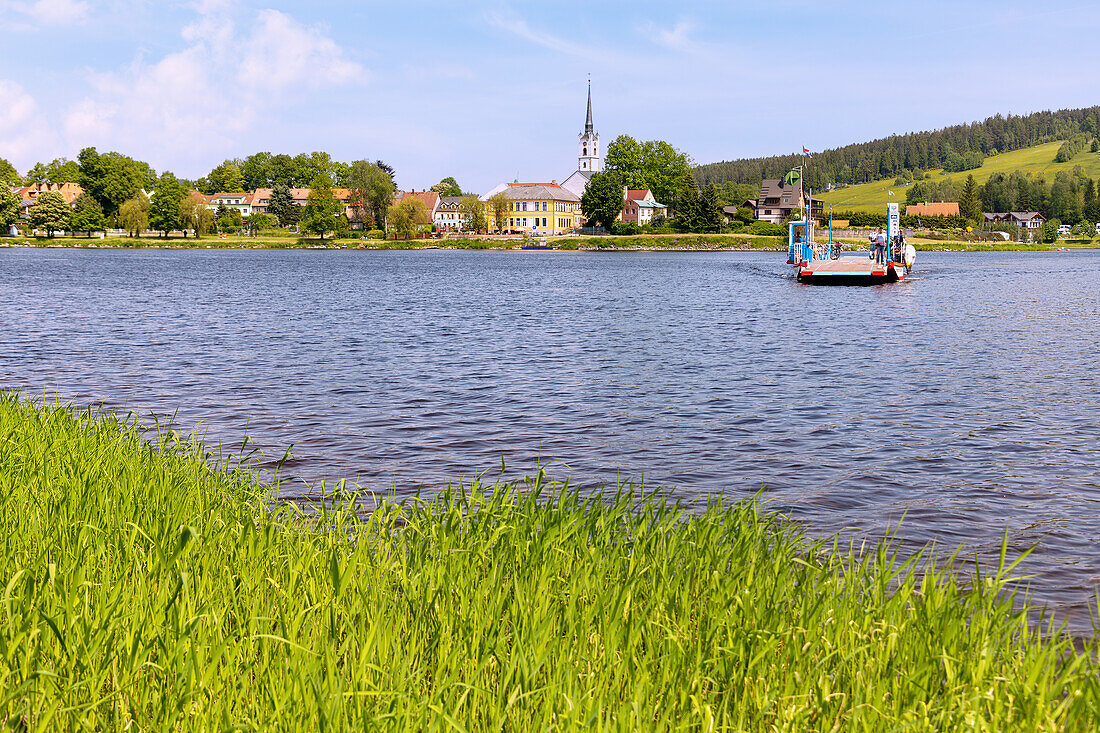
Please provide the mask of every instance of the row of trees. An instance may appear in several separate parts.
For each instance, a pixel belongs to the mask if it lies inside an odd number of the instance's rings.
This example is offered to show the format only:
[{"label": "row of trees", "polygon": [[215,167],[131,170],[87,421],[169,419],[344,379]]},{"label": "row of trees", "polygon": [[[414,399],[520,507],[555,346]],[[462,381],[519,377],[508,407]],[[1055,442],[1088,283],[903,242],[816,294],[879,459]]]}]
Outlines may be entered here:
[{"label": "row of trees", "polygon": [[[716,233],[722,231],[726,217],[722,207],[744,203],[743,190],[710,184],[700,188],[691,174],[680,177],[671,193],[666,198],[672,214],[668,221],[655,223],[658,228],[667,227],[673,231],[688,233]],[[615,221],[625,205],[624,188],[630,188],[622,174],[616,169],[609,169],[592,176],[581,200],[581,211],[592,226],[597,224],[614,233],[622,229]],[[752,222],[752,211],[744,208],[740,218],[743,224]]]},{"label": "row of trees", "polygon": [[[1081,109],[1038,112],[1023,116],[993,116],[981,122],[953,126],[934,131],[914,132],[828,150],[816,154],[805,172],[806,185],[821,192],[830,184],[849,184],[894,177],[905,171],[952,167],[955,171],[973,168],[983,157],[1084,134],[1090,139],[1100,135],[1100,106]],[[699,166],[694,171],[700,185],[730,181],[758,185],[763,179],[780,177],[802,162],[802,156],[797,154],[726,161]]]}]

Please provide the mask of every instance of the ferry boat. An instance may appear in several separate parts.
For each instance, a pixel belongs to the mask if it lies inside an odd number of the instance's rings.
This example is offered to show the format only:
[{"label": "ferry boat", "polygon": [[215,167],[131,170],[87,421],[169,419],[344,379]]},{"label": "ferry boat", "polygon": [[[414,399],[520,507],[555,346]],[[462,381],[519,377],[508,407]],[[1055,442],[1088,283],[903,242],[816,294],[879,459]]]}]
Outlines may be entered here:
[{"label": "ferry boat", "polygon": [[[916,251],[913,245],[905,243],[900,230],[900,216],[898,203],[887,203],[886,250],[885,264],[876,262],[872,250],[842,257],[840,243],[833,243],[832,216],[830,212],[829,235],[827,244],[817,243],[814,238],[815,228],[811,212],[812,206],[803,206],[803,219],[788,224],[788,264],[794,266],[796,280],[808,284],[843,285],[875,285],[903,281],[912,268],[915,261]],[[801,195],[802,166],[790,171],[786,179],[788,184],[799,183]],[[813,200],[802,197],[803,202]]]}]

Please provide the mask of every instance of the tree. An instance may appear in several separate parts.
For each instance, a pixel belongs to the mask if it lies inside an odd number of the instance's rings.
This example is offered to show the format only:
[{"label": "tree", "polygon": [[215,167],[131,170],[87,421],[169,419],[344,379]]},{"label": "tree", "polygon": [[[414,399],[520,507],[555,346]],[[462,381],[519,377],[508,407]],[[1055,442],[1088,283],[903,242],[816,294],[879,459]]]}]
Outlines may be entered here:
[{"label": "tree", "polygon": [[677,150],[667,142],[658,140],[639,143],[629,136],[621,135],[608,146],[605,162],[607,171],[617,171],[626,187],[634,189],[651,189],[657,201],[668,202],[674,197],[680,178],[691,173],[691,161],[687,155]]},{"label": "tree", "polygon": [[1058,237],[1058,229],[1061,223],[1056,219],[1045,222],[1042,226],[1041,242],[1048,244],[1054,243]]},{"label": "tree", "polygon": [[216,221],[219,232],[226,234],[236,233],[240,231],[243,225],[243,218],[239,209],[225,207],[227,208],[217,216]]},{"label": "tree", "polygon": [[107,225],[101,208],[97,201],[89,194],[85,192],[78,196],[73,205],[73,209],[70,220],[70,226],[73,232],[86,232],[90,238],[92,232],[103,231]]},{"label": "tree", "polygon": [[208,195],[218,193],[243,192],[245,188],[245,181],[240,168],[236,161],[226,160],[212,170],[205,180],[205,186],[206,190],[200,189],[201,192]]},{"label": "tree", "polygon": [[403,239],[410,239],[415,232],[418,225],[430,223],[430,219],[424,202],[418,198],[406,194],[400,201],[390,207],[388,222]]},{"label": "tree", "polygon": [[312,181],[320,175],[332,173],[332,162],[329,154],[322,152],[314,152],[308,155],[303,153],[294,157],[294,176],[299,186]]},{"label": "tree", "polygon": [[485,216],[485,206],[478,196],[474,195],[467,195],[462,197],[459,203],[459,212],[462,218],[464,229],[476,232],[487,228],[487,224]]},{"label": "tree", "polygon": [[376,226],[384,229],[386,225],[386,215],[395,191],[392,174],[380,165],[381,160],[374,163],[366,161],[355,161],[352,165],[349,174],[349,185],[351,192],[353,210],[362,209],[362,217],[364,221],[368,213],[373,219]]},{"label": "tree", "polygon": [[281,184],[290,187],[294,186],[296,182],[295,175],[295,166],[294,159],[290,156],[286,154],[277,154],[272,156],[268,164],[268,178],[271,186],[274,187]]},{"label": "tree", "polygon": [[93,147],[83,149],[77,157],[79,172],[79,185],[99,202],[106,217],[110,219],[116,216],[122,203],[136,195],[139,191],[154,186],[157,180],[153,171],[147,164],[133,159],[116,152],[100,154]]},{"label": "tree", "polygon": [[6,159],[0,158],[0,189],[10,186],[18,186],[22,180],[14,166]]},{"label": "tree", "polygon": [[701,198],[694,178],[690,175],[681,179],[680,183],[673,200],[673,205],[675,212],[673,218],[673,225],[678,232],[701,232],[705,224],[703,219]]},{"label": "tree", "polygon": [[1100,140],[1093,139],[1090,148],[1090,152],[1095,153],[1100,152]]},{"label": "tree", "polygon": [[20,211],[21,200],[18,195],[10,191],[5,187],[0,186],[0,236],[7,234],[11,226],[18,222]]},{"label": "tree", "polygon": [[493,220],[497,233],[503,232],[511,202],[504,192],[500,192],[488,198],[487,204]]},{"label": "tree", "polygon": [[448,176],[444,178],[438,183],[431,187],[431,191],[437,192],[442,196],[462,196],[462,192],[461,188],[453,177]]},{"label": "tree", "polygon": [[709,233],[719,232],[722,218],[722,205],[719,198],[718,186],[710,182],[704,189],[700,198],[701,231]]},{"label": "tree", "polygon": [[978,187],[973,174],[969,174],[964,185],[959,202],[960,215],[972,225],[976,225],[981,217],[980,202],[978,194]]},{"label": "tree", "polygon": [[69,224],[71,213],[71,209],[60,192],[54,191],[48,191],[39,194],[34,204],[30,207],[29,214],[30,224],[39,229],[45,229],[48,237],[52,237],[55,231],[64,230]]},{"label": "tree", "polygon": [[619,173],[625,185],[633,189],[649,188],[645,178],[645,162],[643,158],[642,146],[632,137],[627,135],[620,135],[606,148],[605,163],[605,169]]},{"label": "tree", "polygon": [[336,218],[340,205],[332,190],[330,177],[328,173],[320,173],[313,179],[306,206],[302,214],[302,225],[305,231],[317,234],[323,241],[325,232],[335,230],[337,225]]},{"label": "tree", "polygon": [[351,211],[350,220],[364,228],[372,207],[369,198],[369,189],[371,178],[374,174],[371,170],[373,164],[364,160],[352,162],[348,174],[348,185],[350,192],[350,199],[349,203]]},{"label": "tree", "polygon": [[735,218],[743,223],[747,225],[751,224],[755,219],[755,215],[752,209],[748,207],[738,207]]},{"label": "tree", "polygon": [[278,219],[280,225],[285,226],[298,220],[294,210],[296,207],[289,186],[282,181],[274,185],[268,201],[267,210]]},{"label": "tree", "polygon": [[202,234],[209,232],[214,220],[214,212],[208,208],[205,198],[197,192],[192,192],[182,198],[180,206],[180,224],[185,229],[193,229],[196,239],[201,238]]},{"label": "tree", "polygon": [[150,226],[154,229],[162,232],[162,237],[167,237],[168,232],[182,228],[181,216],[181,203],[185,192],[174,175],[169,172],[162,174],[151,200],[150,209]]},{"label": "tree", "polygon": [[265,213],[254,212],[244,219],[244,223],[251,234],[254,235],[261,231],[278,227],[279,223],[277,218],[271,214]]},{"label": "tree", "polygon": [[597,223],[608,230],[621,212],[625,201],[622,178],[617,171],[603,171],[592,175],[581,199],[581,209],[588,221]]},{"label": "tree", "polygon": [[149,227],[149,221],[150,199],[140,192],[136,196],[124,202],[121,207],[118,215],[119,223],[130,233],[131,237],[136,236]]},{"label": "tree", "polygon": [[74,161],[70,161],[65,157],[55,159],[48,164],[36,163],[29,171],[24,180],[26,185],[48,182],[57,183],[79,183],[79,165]]},{"label": "tree", "polygon": [[246,157],[240,165],[240,171],[243,177],[245,190],[254,191],[259,188],[269,187],[271,183],[270,167],[273,155],[269,152],[259,152]]}]

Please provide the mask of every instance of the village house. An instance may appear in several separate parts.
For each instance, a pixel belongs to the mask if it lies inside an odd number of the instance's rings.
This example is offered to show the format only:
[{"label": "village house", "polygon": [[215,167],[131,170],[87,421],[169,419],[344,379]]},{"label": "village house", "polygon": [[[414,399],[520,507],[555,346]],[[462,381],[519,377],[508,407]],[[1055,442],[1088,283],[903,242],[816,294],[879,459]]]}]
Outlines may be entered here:
[{"label": "village house", "polygon": [[983,213],[983,223],[987,224],[1000,223],[1008,223],[1024,229],[1036,229],[1041,228],[1046,219],[1038,212],[1006,212],[1004,213]]},{"label": "village house", "polygon": [[667,206],[656,201],[651,190],[647,189],[629,189],[624,186],[624,206],[618,218],[625,223],[631,223],[642,225],[651,223],[655,218],[667,216]]},{"label": "village house", "polygon": [[204,197],[206,201],[206,208],[215,210],[225,208],[239,211],[242,217],[246,217],[250,216],[253,210],[253,205],[254,194],[245,192],[233,192],[225,193],[223,192]]},{"label": "village house", "polygon": [[906,206],[905,213],[906,216],[952,217],[961,215],[958,202],[928,202]]},{"label": "village house", "polygon": [[391,201],[391,205],[396,205],[406,197],[410,197],[418,199],[424,203],[426,212],[430,222],[434,223],[437,212],[439,208],[440,198],[440,194],[435,191],[425,190],[427,191],[412,191],[406,192],[398,191]]},{"label": "village house", "polygon": [[433,222],[438,231],[460,231],[464,229],[467,222],[460,209],[462,196],[440,196],[439,204]]},{"label": "village house", "polygon": [[[787,185],[783,179],[767,179],[762,182],[759,196],[754,203],[751,199],[743,204],[754,209],[755,216],[758,220],[781,224],[789,219],[793,211],[802,209],[804,205],[803,194],[801,187],[797,185]],[[820,217],[823,211],[823,203],[818,199],[811,199],[811,216]]]},{"label": "village house", "polygon": [[83,192],[82,187],[75,183],[58,183],[45,182],[11,189],[20,199],[20,218],[26,218],[30,208],[34,204],[41,193],[50,192],[60,193],[67,204],[71,206],[74,202]]}]

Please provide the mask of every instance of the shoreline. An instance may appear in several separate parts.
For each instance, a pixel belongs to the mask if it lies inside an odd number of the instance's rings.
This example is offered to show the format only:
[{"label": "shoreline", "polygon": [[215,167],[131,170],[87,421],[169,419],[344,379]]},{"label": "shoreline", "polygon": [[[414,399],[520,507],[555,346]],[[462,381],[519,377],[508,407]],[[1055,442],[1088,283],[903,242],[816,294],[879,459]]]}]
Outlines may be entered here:
[{"label": "shoreline", "polygon": [[604,497],[587,497],[536,474],[519,483],[446,488],[430,498],[382,503],[365,515],[342,483],[315,512],[273,501],[279,486],[228,462],[209,463],[211,454],[196,437],[171,433],[150,439],[131,419],[0,392],[0,486],[9,496],[2,509],[11,532],[0,557],[6,600],[0,677],[9,693],[0,715],[65,728],[163,728],[235,725],[284,728],[386,725],[417,728],[443,710],[466,729],[574,727],[597,718],[612,726],[638,729],[691,726],[748,729],[890,729],[918,722],[931,728],[1075,729],[1094,719],[1100,707],[1100,639],[1072,637],[1014,594],[1019,557],[972,577],[918,554],[901,557],[889,540],[865,551],[808,538],[783,515],[762,512],[754,501],[711,505],[698,515],[632,484]]},{"label": "shoreline", "polygon": [[[171,239],[162,242],[150,239],[117,241],[92,239],[85,242],[78,238],[46,239],[0,238],[0,249],[207,250],[276,250],[377,251],[460,250],[483,251],[550,252],[760,252],[782,253],[788,249],[785,245],[760,242],[763,238],[733,237],[716,235],[712,245],[707,235],[686,235],[694,242],[678,246],[662,238],[652,245],[637,242],[617,244],[614,237],[585,238],[583,246],[575,239],[551,240],[555,247],[544,249],[524,249],[518,241],[502,243],[491,240],[465,240],[449,244],[447,240],[332,240],[305,242],[296,241],[262,240],[251,242],[247,240]],[[915,239],[910,241],[919,252],[1049,252],[1099,249],[1100,241],[1084,244],[1041,245],[1005,243],[1001,246],[959,241],[932,241]],[[868,251],[864,249],[850,249],[844,253]],[[747,242],[729,241],[742,238]]]}]

